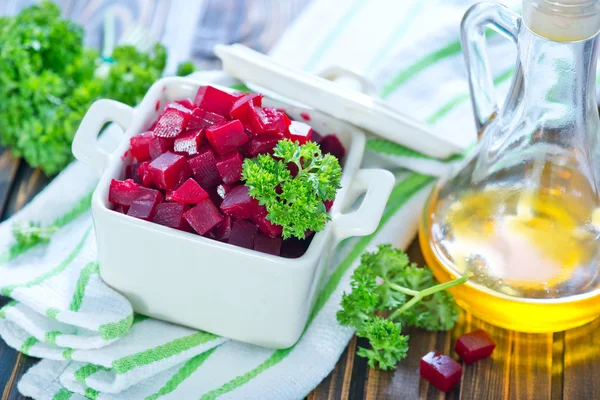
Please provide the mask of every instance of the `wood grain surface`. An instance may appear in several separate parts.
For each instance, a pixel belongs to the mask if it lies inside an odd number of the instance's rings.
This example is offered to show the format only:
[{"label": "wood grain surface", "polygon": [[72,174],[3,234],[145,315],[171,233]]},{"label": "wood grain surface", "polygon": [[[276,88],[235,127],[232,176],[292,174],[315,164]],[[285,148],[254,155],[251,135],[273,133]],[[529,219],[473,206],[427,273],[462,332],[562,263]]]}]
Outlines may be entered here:
[{"label": "wood grain surface", "polygon": [[[364,359],[356,356],[356,347],[366,345],[362,339],[353,338],[331,374],[308,396],[308,400],[341,399],[472,399],[477,400],[516,399],[587,400],[600,399],[600,319],[585,326],[565,332],[550,334],[526,334],[509,331],[489,325],[463,312],[453,332],[433,333],[411,328],[407,333],[411,336],[408,357],[399,364],[396,370],[386,372],[370,369]],[[419,359],[433,349],[455,356],[452,351],[453,344],[459,335],[479,328],[486,330],[498,344],[492,357],[464,368],[460,385],[447,395],[441,393],[418,376]],[[50,181],[38,171],[30,168],[11,156],[8,152],[0,150],[0,214],[4,221],[21,208]],[[37,360],[23,355],[10,348],[0,338],[0,394],[2,400],[24,399],[17,391],[17,384],[20,378]],[[413,242],[409,250],[410,258],[419,264],[424,262],[417,243]],[[8,299],[0,297],[0,306],[6,303]]]}]

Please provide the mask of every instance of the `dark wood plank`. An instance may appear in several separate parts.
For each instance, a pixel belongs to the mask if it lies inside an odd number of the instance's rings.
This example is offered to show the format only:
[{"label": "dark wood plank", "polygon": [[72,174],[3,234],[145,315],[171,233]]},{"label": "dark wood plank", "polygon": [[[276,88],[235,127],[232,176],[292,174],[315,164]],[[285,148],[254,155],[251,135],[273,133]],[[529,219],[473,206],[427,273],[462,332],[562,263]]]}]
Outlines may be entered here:
[{"label": "dark wood plank", "polygon": [[20,163],[19,159],[13,157],[8,150],[0,148],[0,215],[4,209],[11,190],[11,188],[15,180],[16,173]]},{"label": "dark wood plank", "polygon": [[353,370],[354,358],[356,350],[356,337],[353,337],[348,346],[342,355],[335,368],[328,377],[324,379],[320,385],[306,398],[309,400],[323,400],[340,399],[347,400],[349,399],[351,378]]},{"label": "dark wood plank", "polygon": [[600,318],[582,327],[564,332],[564,378],[563,387],[565,400],[596,399],[600,398]]}]

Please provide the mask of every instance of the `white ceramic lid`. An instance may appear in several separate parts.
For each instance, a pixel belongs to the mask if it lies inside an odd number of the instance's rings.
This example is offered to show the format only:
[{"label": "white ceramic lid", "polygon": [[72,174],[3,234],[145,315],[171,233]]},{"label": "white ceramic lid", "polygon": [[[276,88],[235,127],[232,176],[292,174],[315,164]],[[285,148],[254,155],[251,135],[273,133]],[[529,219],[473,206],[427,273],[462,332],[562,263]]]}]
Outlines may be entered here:
[{"label": "white ceramic lid", "polygon": [[[372,87],[358,75],[350,76],[362,83],[361,91],[353,90],[327,79],[285,66],[269,57],[242,45],[235,44],[230,46],[221,45],[215,46],[215,53],[222,61],[224,70],[232,76],[250,84],[260,87],[263,92],[272,92],[284,97],[288,101],[310,107],[351,123],[381,137],[397,143],[429,156],[439,158],[447,158],[464,150],[449,140],[434,132],[426,124],[415,120],[387,106],[384,102],[364,93],[373,93]],[[332,79],[344,74],[346,78],[353,74],[338,68],[334,68],[325,73],[325,77]]]}]

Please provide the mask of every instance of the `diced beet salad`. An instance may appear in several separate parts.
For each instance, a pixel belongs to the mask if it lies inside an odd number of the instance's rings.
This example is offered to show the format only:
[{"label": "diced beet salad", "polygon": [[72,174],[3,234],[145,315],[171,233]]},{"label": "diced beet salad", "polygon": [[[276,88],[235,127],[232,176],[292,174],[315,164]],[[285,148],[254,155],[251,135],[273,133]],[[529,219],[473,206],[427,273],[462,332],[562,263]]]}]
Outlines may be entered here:
[{"label": "diced beet salad", "polygon": [[[262,106],[263,95],[257,94],[231,94],[210,86],[203,86],[198,91],[194,100],[189,99],[168,103],[150,129],[130,139],[132,163],[125,168],[126,181],[112,180],[109,191],[109,201],[114,204],[114,211],[176,229],[196,233],[205,237],[270,254],[293,258],[303,255],[312,239],[312,232],[308,232],[304,240],[292,239],[282,240],[282,227],[273,224],[268,220],[266,208],[250,196],[248,189],[241,180],[244,158],[253,158],[260,154],[271,154],[278,141],[285,138],[303,144],[311,140],[319,143],[324,154],[329,153],[341,160],[345,155],[344,147],[335,135],[321,136],[305,123],[291,120],[283,111]],[[333,201],[327,201],[325,205],[328,211]]]}]

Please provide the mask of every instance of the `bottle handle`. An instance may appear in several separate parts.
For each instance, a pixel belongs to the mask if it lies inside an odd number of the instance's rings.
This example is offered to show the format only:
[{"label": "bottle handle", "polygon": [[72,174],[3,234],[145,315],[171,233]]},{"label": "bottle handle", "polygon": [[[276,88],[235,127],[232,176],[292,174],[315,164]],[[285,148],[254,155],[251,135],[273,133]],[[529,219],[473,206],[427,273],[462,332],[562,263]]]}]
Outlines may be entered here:
[{"label": "bottle handle", "polygon": [[481,135],[483,129],[496,115],[499,107],[496,99],[493,79],[487,56],[486,46],[485,28],[489,26],[495,28],[498,32],[512,41],[516,44],[521,24],[521,17],[506,7],[498,3],[482,2],[471,7],[464,16],[461,25],[461,40],[468,73],[471,98],[478,134]]}]

